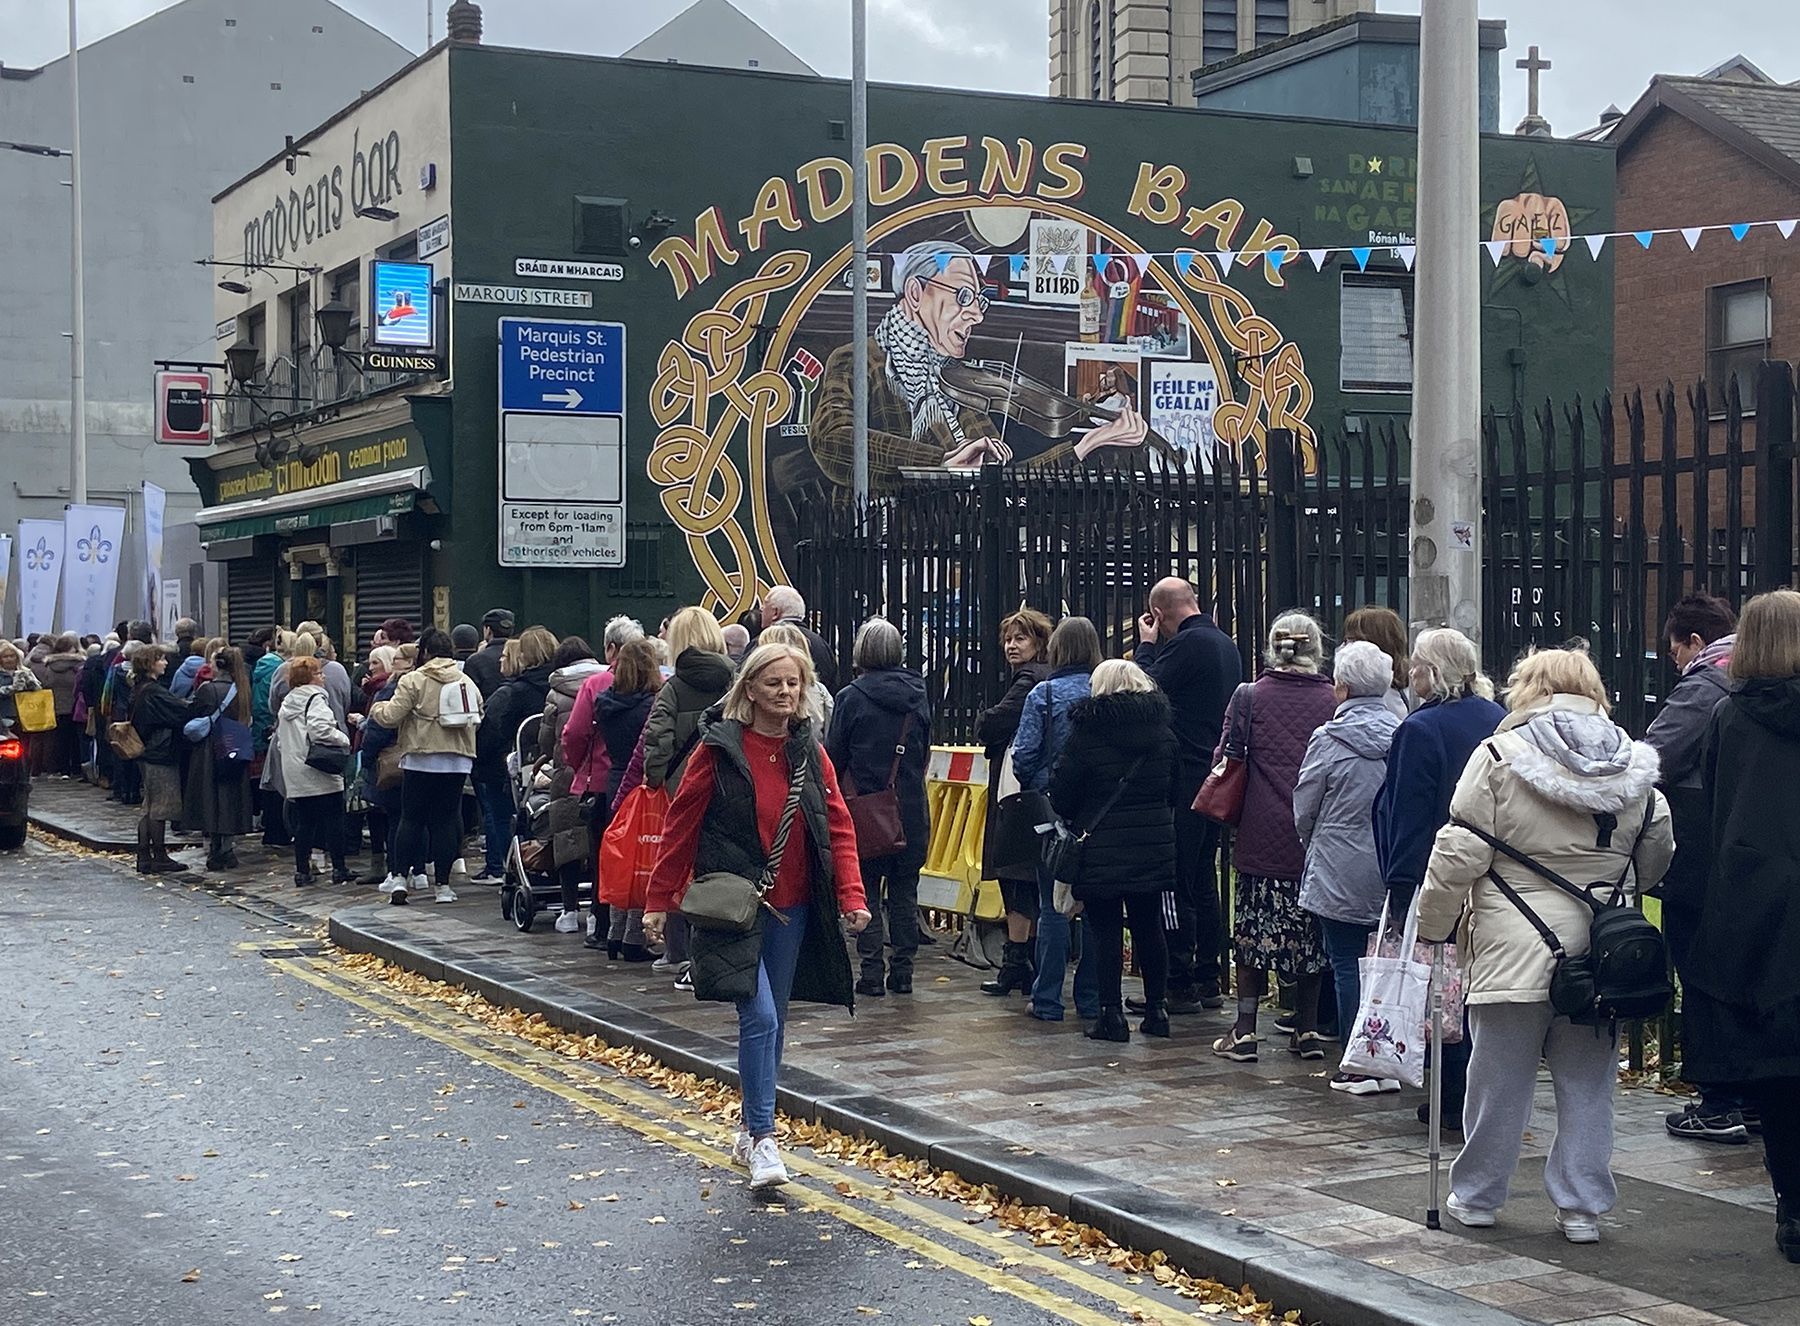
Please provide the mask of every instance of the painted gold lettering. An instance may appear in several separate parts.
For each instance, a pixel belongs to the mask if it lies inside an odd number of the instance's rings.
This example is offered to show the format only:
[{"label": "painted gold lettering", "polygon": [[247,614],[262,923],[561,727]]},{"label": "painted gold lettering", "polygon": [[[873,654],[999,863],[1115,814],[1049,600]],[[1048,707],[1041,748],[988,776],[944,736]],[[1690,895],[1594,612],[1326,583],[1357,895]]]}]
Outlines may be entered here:
[{"label": "painted gold lettering", "polygon": [[726,233],[724,216],[716,206],[697,216],[693,240],[678,236],[669,236],[651,250],[649,262],[666,270],[671,278],[677,299],[684,298],[695,285],[704,283],[715,273],[715,263],[735,264],[742,256],[732,245]]},{"label": "painted gold lettering", "polygon": [[1035,150],[1030,140],[1022,137],[1017,140],[1017,157],[1010,156],[1006,144],[995,138],[985,135],[980,142],[986,154],[979,189],[983,195],[992,195],[1002,189],[1006,193],[1017,195],[1024,194],[1029,185]]},{"label": "painted gold lettering", "polygon": [[771,221],[777,222],[785,231],[794,232],[801,229],[801,223],[796,213],[794,196],[789,182],[780,177],[771,177],[763,185],[752,213],[739,223],[738,229],[745,237],[752,253],[762,247],[764,230]]},{"label": "painted gold lettering", "polygon": [[1086,158],[1087,150],[1085,145],[1063,142],[1050,145],[1044,150],[1042,162],[1044,172],[1058,180],[1056,184],[1040,184],[1038,191],[1040,197],[1047,200],[1073,199],[1080,196],[1086,186],[1078,163]]},{"label": "painted gold lettering", "polygon": [[[847,212],[852,204],[852,171],[848,163],[841,158],[822,157],[799,166],[795,176],[804,188],[808,213],[814,222],[828,222]],[[836,194],[832,196],[827,175],[835,176]]]},{"label": "painted gold lettering", "polygon": [[[870,203],[875,206],[886,206],[904,200],[916,190],[920,182],[920,169],[917,161],[910,151],[894,143],[881,143],[870,146],[867,155]],[[894,162],[894,175],[890,179],[884,162]]]},{"label": "painted gold lettering", "polygon": [[960,195],[969,191],[968,178],[952,179],[952,175],[962,175],[966,170],[966,162],[961,154],[968,148],[969,138],[962,136],[927,139],[923,145],[925,179],[930,189],[940,196]]},{"label": "painted gold lettering", "polygon": [[1229,249],[1243,217],[1244,210],[1242,202],[1228,197],[1205,208],[1193,207],[1188,209],[1182,227],[1183,232],[1191,237],[1210,229],[1215,233],[1218,248]]},{"label": "painted gold lettering", "polygon": [[1153,169],[1149,162],[1140,163],[1137,179],[1127,210],[1129,214],[1160,224],[1171,224],[1180,217],[1180,198],[1187,185],[1187,176],[1179,167],[1171,165]]}]

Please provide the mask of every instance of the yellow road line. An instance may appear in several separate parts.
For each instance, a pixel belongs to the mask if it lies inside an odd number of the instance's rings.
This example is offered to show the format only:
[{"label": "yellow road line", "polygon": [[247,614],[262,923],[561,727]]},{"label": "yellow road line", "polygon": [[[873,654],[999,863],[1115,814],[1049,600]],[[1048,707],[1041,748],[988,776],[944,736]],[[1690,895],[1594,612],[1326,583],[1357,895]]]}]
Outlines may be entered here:
[{"label": "yellow road line", "polygon": [[[315,959],[274,959],[272,964],[309,984],[502,1073],[512,1076],[629,1130],[671,1146],[711,1167],[730,1168],[721,1147],[634,1112],[651,1108],[668,1120],[670,1100],[649,1090],[621,1088],[584,1064],[585,1088],[557,1081],[541,1070],[503,1057],[544,1056],[556,1071],[573,1076],[576,1064],[526,1042],[491,1050],[473,1042],[478,1037],[440,1012],[394,1007],[403,997],[380,982]],[[847,1183],[859,1198],[877,1202],[989,1255],[1007,1257],[1150,1322],[1183,1317],[1183,1310],[1110,1282],[1029,1247],[985,1243],[962,1222],[839,1170],[790,1152],[789,1169],[829,1184]],[[826,1193],[804,1187],[806,1202],[849,1224],[1001,1292],[1007,1293],[1079,1326],[1118,1326],[1118,1318],[1081,1306],[1000,1268],[992,1267]],[[712,1119],[678,1108],[669,1122],[717,1128]],[[377,989],[385,1003],[346,985],[351,982]],[[594,1099],[593,1090],[615,1098],[617,1104]]]}]

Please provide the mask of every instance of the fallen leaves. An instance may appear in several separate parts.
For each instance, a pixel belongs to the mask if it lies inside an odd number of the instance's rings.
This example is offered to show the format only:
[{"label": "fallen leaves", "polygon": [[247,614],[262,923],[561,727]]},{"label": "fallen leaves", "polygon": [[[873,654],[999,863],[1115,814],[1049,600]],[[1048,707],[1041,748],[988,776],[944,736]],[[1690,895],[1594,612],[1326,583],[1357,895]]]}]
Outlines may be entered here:
[{"label": "fallen leaves", "polygon": [[201,1269],[197,1267],[189,1270],[180,1277],[180,1282],[185,1283],[198,1283],[201,1278]]}]

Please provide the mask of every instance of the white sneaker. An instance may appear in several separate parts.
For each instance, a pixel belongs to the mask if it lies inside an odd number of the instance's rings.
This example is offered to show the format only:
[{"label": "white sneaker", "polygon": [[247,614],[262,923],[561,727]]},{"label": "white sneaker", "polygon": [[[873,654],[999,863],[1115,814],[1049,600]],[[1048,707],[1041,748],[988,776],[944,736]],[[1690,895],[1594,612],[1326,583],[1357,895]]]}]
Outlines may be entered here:
[{"label": "white sneaker", "polygon": [[391,871],[378,885],[378,891],[385,895],[390,895],[397,891],[404,891],[406,887],[405,878]]},{"label": "white sneaker", "polygon": [[1570,1244],[1594,1244],[1600,1241],[1598,1217],[1576,1212],[1559,1210],[1556,1219],[1556,1224]]},{"label": "white sneaker", "polygon": [[591,938],[596,935],[598,924],[598,915],[591,911],[584,916],[584,929],[586,936]]},{"label": "white sneaker", "polygon": [[403,891],[407,891],[423,893],[429,889],[429,881],[425,873],[421,872],[412,875],[409,882],[403,886]]},{"label": "white sneaker", "polygon": [[773,1136],[756,1140],[751,1149],[749,1161],[750,1175],[750,1186],[754,1191],[784,1185],[789,1181],[789,1177]]},{"label": "white sneaker", "polygon": [[730,1157],[732,1164],[744,1168],[749,1168],[752,1149],[752,1139],[747,1132],[740,1130],[734,1134],[731,1146]]},{"label": "white sneaker", "polygon": [[667,974],[677,969],[677,965],[669,960],[665,955],[655,959],[651,964],[651,972],[658,974]]},{"label": "white sneaker", "polygon": [[565,911],[558,915],[555,921],[554,928],[558,933],[579,933],[582,929],[581,918],[573,912]]},{"label": "white sneaker", "polygon": [[1460,1201],[1452,1192],[1445,1201],[1445,1211],[1461,1224],[1470,1228],[1490,1228],[1496,1225],[1496,1212],[1476,1210],[1467,1206]]},{"label": "white sneaker", "polygon": [[435,889],[434,901],[439,904],[453,903],[457,901],[457,895],[448,884],[442,884]]}]

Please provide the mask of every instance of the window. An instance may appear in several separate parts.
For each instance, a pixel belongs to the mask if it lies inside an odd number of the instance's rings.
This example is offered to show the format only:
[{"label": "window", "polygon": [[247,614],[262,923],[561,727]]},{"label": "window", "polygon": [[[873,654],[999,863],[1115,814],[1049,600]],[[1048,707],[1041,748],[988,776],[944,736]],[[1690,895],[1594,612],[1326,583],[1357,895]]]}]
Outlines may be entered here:
[{"label": "window", "polygon": [[360,263],[353,263],[329,274],[326,278],[332,290],[332,297],[346,305],[352,312],[351,329],[345,348],[355,350],[361,349],[360,329],[363,310],[360,292]]},{"label": "window", "polygon": [[1108,5],[1101,0],[1096,0],[1090,10],[1090,41],[1089,46],[1090,98],[1094,100],[1107,100],[1111,98],[1113,88],[1108,38],[1111,18]]},{"label": "window", "polygon": [[1347,391],[1384,392],[1411,392],[1413,381],[1412,348],[1414,288],[1412,274],[1401,272],[1344,272],[1340,303],[1341,387]]},{"label": "window", "polygon": [[1722,412],[1729,383],[1734,373],[1738,376],[1740,393],[1747,410],[1754,410],[1754,376],[1757,365],[1770,354],[1772,311],[1769,285],[1766,279],[1713,287],[1708,292],[1707,375],[1711,403]]},{"label": "window", "polygon": [[1289,35],[1289,20],[1287,0],[1255,0],[1255,43],[1259,46],[1284,39]]},{"label": "window", "polygon": [[258,349],[257,368],[258,374],[262,371],[269,358],[269,348],[266,325],[266,306],[259,305],[245,315],[242,327],[243,339]]},{"label": "window", "polygon": [[1237,0],[1204,0],[1202,15],[1202,58],[1204,63],[1209,64],[1228,59],[1237,54]]}]

